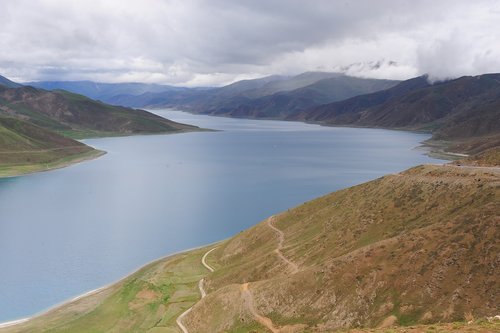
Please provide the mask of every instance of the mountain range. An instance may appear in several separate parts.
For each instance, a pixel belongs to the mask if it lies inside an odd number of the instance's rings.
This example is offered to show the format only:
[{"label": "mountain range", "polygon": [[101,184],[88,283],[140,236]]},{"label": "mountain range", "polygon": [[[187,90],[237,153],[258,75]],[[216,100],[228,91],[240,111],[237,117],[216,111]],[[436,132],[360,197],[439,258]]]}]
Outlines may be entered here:
[{"label": "mountain range", "polygon": [[[258,79],[240,81],[219,88],[203,89],[171,89],[160,92],[151,90],[140,95],[122,94],[109,97],[109,101],[116,104],[138,107],[165,108],[175,108],[195,113],[246,118],[294,120],[318,123],[322,125],[376,127],[424,131],[433,135],[427,144],[436,152],[448,151],[474,153],[500,144],[500,74],[487,74],[475,76],[466,76],[451,80],[431,83],[426,75],[403,81],[383,80],[356,78],[337,73],[307,72],[296,76],[270,76]],[[61,82],[58,87],[72,89],[71,82],[67,86]]]},{"label": "mountain range", "polygon": [[0,76],[0,176],[9,176],[24,173],[38,171],[66,165],[79,160],[95,157],[103,153],[72,139],[99,136],[164,133],[172,133],[199,130],[197,127],[174,122],[143,110],[136,110],[129,108],[109,105],[84,96],[62,90],[50,91],[29,86],[23,86]]},{"label": "mountain range", "polygon": [[116,84],[110,83],[100,83],[89,81],[39,81],[35,82],[27,82],[23,85],[30,86],[46,90],[64,90],[89,97],[89,98],[102,101],[108,103],[112,102],[114,97],[122,95],[126,95],[137,96],[148,92],[155,93],[170,91],[174,91],[178,92],[188,90],[188,88],[177,87],[165,85],[138,83],[120,83]]},{"label": "mountain range", "polygon": [[421,77],[401,82],[396,86],[386,90],[308,109],[287,119],[310,121],[333,125],[350,125],[372,127],[380,127],[432,131],[434,140],[452,140],[459,142],[466,140],[474,140],[478,143],[467,151],[474,151],[478,146],[480,150],[498,145],[500,141],[500,74],[487,74],[472,77],[468,76],[433,84],[428,83],[426,77]]}]

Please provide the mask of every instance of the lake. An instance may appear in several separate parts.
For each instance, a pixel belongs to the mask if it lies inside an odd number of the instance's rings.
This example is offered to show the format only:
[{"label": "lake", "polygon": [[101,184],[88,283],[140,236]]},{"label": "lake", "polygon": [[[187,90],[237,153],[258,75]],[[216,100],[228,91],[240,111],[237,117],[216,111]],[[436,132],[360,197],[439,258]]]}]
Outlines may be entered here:
[{"label": "lake", "polygon": [[193,115],[177,111],[154,111],[170,119],[222,131],[91,139],[83,142],[109,153],[101,158],[59,170],[0,180],[0,322],[30,316],[67,299],[117,280],[151,260],[182,250],[224,239],[259,222],[269,216],[324,194],[420,164],[440,162],[425,155],[423,150],[414,149],[429,135],[376,129],[336,128],[293,122],[246,120]]}]

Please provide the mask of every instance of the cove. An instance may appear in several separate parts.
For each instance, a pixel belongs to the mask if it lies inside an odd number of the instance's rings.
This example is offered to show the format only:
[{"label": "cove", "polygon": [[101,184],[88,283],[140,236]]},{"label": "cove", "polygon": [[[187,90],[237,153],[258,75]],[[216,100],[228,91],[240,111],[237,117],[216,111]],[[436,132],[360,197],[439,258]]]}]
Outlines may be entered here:
[{"label": "cove", "polygon": [[330,192],[360,183],[419,164],[441,162],[425,155],[423,151],[415,148],[430,135],[378,129],[338,128],[291,122],[235,119],[194,115],[178,111],[154,111],[170,119],[221,131],[178,134],[89,139],[84,142],[108,153],[99,159],[53,171],[0,180],[0,322],[30,316],[63,301],[117,280],[151,260],[182,250],[224,239],[259,222],[269,216]]}]

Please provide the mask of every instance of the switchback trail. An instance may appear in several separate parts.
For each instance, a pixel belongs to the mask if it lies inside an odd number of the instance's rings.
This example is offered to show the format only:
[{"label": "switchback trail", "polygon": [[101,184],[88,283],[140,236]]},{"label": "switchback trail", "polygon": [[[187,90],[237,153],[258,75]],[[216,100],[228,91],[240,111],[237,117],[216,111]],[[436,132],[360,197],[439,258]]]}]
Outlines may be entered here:
[{"label": "switchback trail", "polygon": [[297,264],[293,262],[289,259],[285,257],[281,251],[283,247],[284,239],[284,233],[273,225],[274,220],[275,222],[275,217],[273,214],[267,221],[268,226],[275,231],[278,235],[278,246],[274,251],[282,261],[286,262],[289,267],[291,268],[292,274],[298,273],[299,269],[299,268]]},{"label": "switchback trail", "polygon": [[[179,327],[182,331],[184,333],[189,333],[188,329],[185,326],[182,322],[182,319],[189,313],[190,313],[194,305],[188,309],[181,314],[176,320],[176,322]],[[207,268],[210,272],[214,272],[214,268],[213,268],[206,263],[206,257],[213,251],[218,247],[215,247],[205,253],[202,258],[201,262],[203,266]],[[203,278],[199,280],[198,286],[200,293],[202,299],[206,296],[206,292],[204,288],[204,284],[205,278]]]},{"label": "switchback trail", "polygon": [[[245,283],[241,285],[242,297],[244,302],[247,306],[250,312],[256,321],[265,327],[269,330],[274,333],[279,333],[281,329],[275,327],[271,319],[259,314],[255,308],[253,295],[249,289],[249,283]],[[280,259],[286,263],[291,269],[292,274],[298,273],[299,269],[298,265],[283,255],[281,251],[283,247],[284,241],[284,233],[279,229],[272,224],[276,220],[274,215],[267,219],[267,225],[277,234],[278,238],[278,246],[274,251]]]},{"label": "switchback trail", "polygon": [[269,330],[274,333],[278,333],[281,331],[275,327],[271,319],[262,315],[258,314],[255,308],[254,303],[253,296],[250,291],[248,287],[249,283],[245,283],[241,285],[241,290],[244,303],[246,304],[250,312],[253,316],[257,322],[258,322]]}]

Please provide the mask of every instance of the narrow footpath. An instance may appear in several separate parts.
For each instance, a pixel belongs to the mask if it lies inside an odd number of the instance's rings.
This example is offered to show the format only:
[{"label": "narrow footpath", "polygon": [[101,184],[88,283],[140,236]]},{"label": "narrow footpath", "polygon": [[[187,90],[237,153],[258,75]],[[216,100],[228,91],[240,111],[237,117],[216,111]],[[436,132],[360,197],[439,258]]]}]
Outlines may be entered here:
[{"label": "narrow footpath", "polygon": [[274,333],[278,333],[281,331],[275,327],[271,319],[267,317],[260,315],[255,309],[253,296],[248,287],[249,283],[244,283],[241,287],[241,289],[243,300],[255,320],[272,332]]},{"label": "narrow footpath", "polygon": [[[249,283],[245,283],[241,285],[242,298],[244,302],[252,315],[256,321],[273,333],[278,333],[282,331],[274,325],[271,319],[262,315],[258,313],[255,307],[253,295],[249,288]],[[299,271],[299,266],[282,254],[281,250],[283,246],[285,238],[283,231],[274,226],[275,218],[274,215],[267,219],[267,225],[277,234],[278,240],[278,246],[274,251],[281,260],[287,264],[290,270],[293,275]]]},{"label": "narrow footpath", "polygon": [[[194,305],[188,309],[181,314],[176,320],[176,322],[179,327],[182,331],[184,333],[189,333],[188,329],[185,326],[182,322],[182,319],[189,313],[190,313]],[[201,260],[202,265],[207,268],[210,272],[214,272],[214,268],[213,268],[206,263],[206,259],[209,254],[217,248],[218,247],[215,247],[208,251],[204,254]],[[200,293],[202,299],[207,295],[205,290],[204,287],[205,278],[201,278],[198,283],[198,286]]]},{"label": "narrow footpath", "polygon": [[[271,319],[258,313],[255,307],[253,295],[249,287],[249,283],[245,283],[241,285],[242,300],[255,320],[271,332],[274,333],[279,333],[281,330],[273,324]],[[281,260],[286,263],[290,270],[291,274],[296,274],[299,270],[299,266],[291,260],[286,257],[281,251],[284,245],[285,237],[283,231],[274,226],[275,217],[273,214],[267,221],[267,225],[277,234],[278,244],[274,251]],[[190,307],[177,318],[176,322],[182,331],[184,333],[190,333],[182,322],[182,319],[189,313],[190,313],[193,307]],[[204,254],[201,260],[202,265],[211,272],[214,272],[214,268],[207,264],[206,259],[209,254],[217,248],[213,248]],[[199,281],[198,285],[200,293],[202,299],[206,296],[206,292],[204,288],[205,278],[203,278]]]},{"label": "narrow footpath", "polygon": [[298,273],[299,269],[299,268],[297,264],[293,262],[289,259],[285,257],[281,251],[283,247],[284,239],[284,233],[273,225],[274,220],[275,222],[275,217],[273,214],[267,221],[268,226],[277,233],[278,237],[278,246],[274,251],[282,261],[284,261],[291,269],[292,274]]}]

